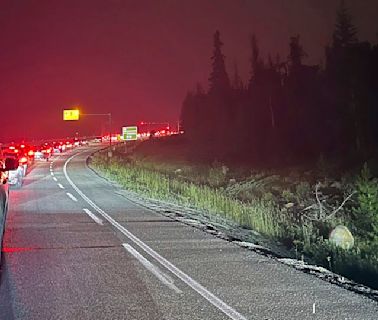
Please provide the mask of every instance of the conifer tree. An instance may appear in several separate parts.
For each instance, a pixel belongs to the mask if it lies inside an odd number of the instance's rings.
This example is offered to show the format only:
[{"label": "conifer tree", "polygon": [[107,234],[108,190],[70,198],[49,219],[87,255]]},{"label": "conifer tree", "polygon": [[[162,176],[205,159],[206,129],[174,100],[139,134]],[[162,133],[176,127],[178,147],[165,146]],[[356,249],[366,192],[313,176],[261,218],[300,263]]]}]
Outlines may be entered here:
[{"label": "conifer tree", "polygon": [[290,50],[289,59],[291,66],[292,69],[295,69],[301,66],[302,66],[302,62],[303,58],[307,55],[304,51],[302,46],[300,45],[299,40],[300,38],[298,34],[297,36],[291,37],[290,40]]},{"label": "conifer tree", "polygon": [[232,85],[233,89],[240,91],[243,89],[243,82],[239,74],[238,66],[235,60],[234,65],[234,70],[233,81]]},{"label": "conifer tree", "polygon": [[250,38],[250,42],[252,53],[250,60],[251,66],[251,73],[250,71],[251,77],[249,83],[249,89],[251,90],[253,86],[253,83],[259,82],[259,81],[262,75],[262,73],[264,69],[264,63],[262,59],[260,59],[260,53],[259,51],[257,39],[255,35],[253,34]]},{"label": "conifer tree", "polygon": [[218,92],[216,93],[224,92],[228,92],[230,88],[230,83],[228,75],[226,71],[225,64],[225,57],[222,53],[221,49],[223,45],[220,39],[220,32],[217,30],[214,35],[214,47],[213,56],[211,57],[212,61],[212,71],[210,75],[209,82],[210,83],[209,92]]},{"label": "conifer tree", "polygon": [[345,47],[349,47],[357,42],[357,31],[356,27],[352,24],[352,18],[346,5],[345,0],[341,0],[337,15],[334,33],[333,34],[333,47],[336,48]]}]

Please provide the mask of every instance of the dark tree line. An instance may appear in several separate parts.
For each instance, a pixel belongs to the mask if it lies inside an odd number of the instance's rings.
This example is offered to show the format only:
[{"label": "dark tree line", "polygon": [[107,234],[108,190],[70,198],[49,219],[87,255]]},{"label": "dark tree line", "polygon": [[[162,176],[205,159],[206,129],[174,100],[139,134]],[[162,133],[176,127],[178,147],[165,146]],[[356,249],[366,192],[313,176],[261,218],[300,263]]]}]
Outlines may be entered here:
[{"label": "dark tree line", "polygon": [[231,81],[226,70],[219,30],[214,35],[214,47],[212,59],[212,71],[209,78],[209,88],[207,92],[198,84],[195,90],[188,93],[183,103],[181,117],[183,128],[191,146],[191,153],[199,158],[210,160],[241,160],[254,163],[283,164],[301,163],[318,159],[320,155],[350,159],[365,159],[374,155],[378,144],[378,45],[359,41],[348,10],[342,0],[338,13],[332,43],[325,48],[326,63],[324,67],[317,65],[307,65],[302,62],[307,55],[300,42],[300,36],[291,36],[289,46],[289,56],[285,59],[268,57],[264,59],[259,52],[258,42],[255,36],[251,36],[250,79],[246,85],[241,79],[236,66]]}]

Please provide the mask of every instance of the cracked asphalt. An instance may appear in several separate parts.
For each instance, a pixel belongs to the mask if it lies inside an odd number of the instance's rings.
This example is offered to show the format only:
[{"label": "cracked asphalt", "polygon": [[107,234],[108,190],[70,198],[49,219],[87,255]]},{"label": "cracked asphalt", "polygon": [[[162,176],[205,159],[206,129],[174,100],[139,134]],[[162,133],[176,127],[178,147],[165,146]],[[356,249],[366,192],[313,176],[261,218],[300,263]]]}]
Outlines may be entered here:
[{"label": "cracked asphalt", "polygon": [[4,240],[0,284],[0,320],[28,319],[225,319],[378,319],[378,307],[376,302],[261,255],[164,216],[138,205],[124,197],[116,187],[98,176],[86,166],[86,159],[99,145],[77,149],[55,158],[50,162],[40,162],[26,178],[24,186],[19,190],[12,190]]}]

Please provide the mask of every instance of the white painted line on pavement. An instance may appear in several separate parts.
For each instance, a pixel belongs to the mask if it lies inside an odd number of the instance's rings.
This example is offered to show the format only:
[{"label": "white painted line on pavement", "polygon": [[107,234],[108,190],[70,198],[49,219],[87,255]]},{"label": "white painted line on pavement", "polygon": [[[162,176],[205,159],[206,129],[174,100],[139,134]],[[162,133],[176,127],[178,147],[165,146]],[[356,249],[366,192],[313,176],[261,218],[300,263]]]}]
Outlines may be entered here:
[{"label": "white painted line on pavement", "polygon": [[101,225],[103,225],[103,221],[94,214],[88,209],[85,208],[82,210],[98,224]]},{"label": "white painted line on pavement", "polygon": [[76,202],[78,201],[76,197],[75,197],[70,193],[68,192],[66,193],[68,197],[72,200]]},{"label": "white painted line on pavement", "polygon": [[50,172],[52,177],[53,175],[54,177],[54,173],[52,172]]},{"label": "white painted line on pavement", "polygon": [[54,179],[52,180],[57,181],[57,178],[55,177],[52,178]]},{"label": "white painted line on pavement", "polygon": [[66,160],[63,169],[64,174],[67,180],[76,192],[95,210],[117,229],[148,254],[156,260],[199,294],[231,319],[234,320],[247,320],[245,317],[212,293],[199,283],[179,269],[166,259],[160,255],[115,220],[93,202],[76,186],[68,175],[67,170],[67,164],[75,157],[80,154],[77,153]]},{"label": "white painted line on pavement", "polygon": [[183,292],[178,288],[176,287],[173,280],[169,276],[164,273],[157,267],[149,261],[136,250],[131,246],[125,243],[121,245],[131,254],[149,271],[153,274],[165,285],[176,292],[176,293],[180,294]]},{"label": "white painted line on pavement", "polygon": [[64,189],[65,189],[63,185],[59,183],[58,184],[59,188]]}]

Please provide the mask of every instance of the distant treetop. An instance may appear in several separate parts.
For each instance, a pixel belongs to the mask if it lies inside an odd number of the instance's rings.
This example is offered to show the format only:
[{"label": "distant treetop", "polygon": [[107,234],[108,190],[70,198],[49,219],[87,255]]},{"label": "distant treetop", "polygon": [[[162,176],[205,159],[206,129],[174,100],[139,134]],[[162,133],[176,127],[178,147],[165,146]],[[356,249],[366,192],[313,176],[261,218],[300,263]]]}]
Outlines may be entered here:
[{"label": "distant treetop", "polygon": [[333,48],[344,47],[349,47],[357,42],[357,31],[356,27],[352,24],[352,17],[350,13],[348,8],[345,3],[345,0],[341,0],[336,19],[335,30],[333,34]]}]

